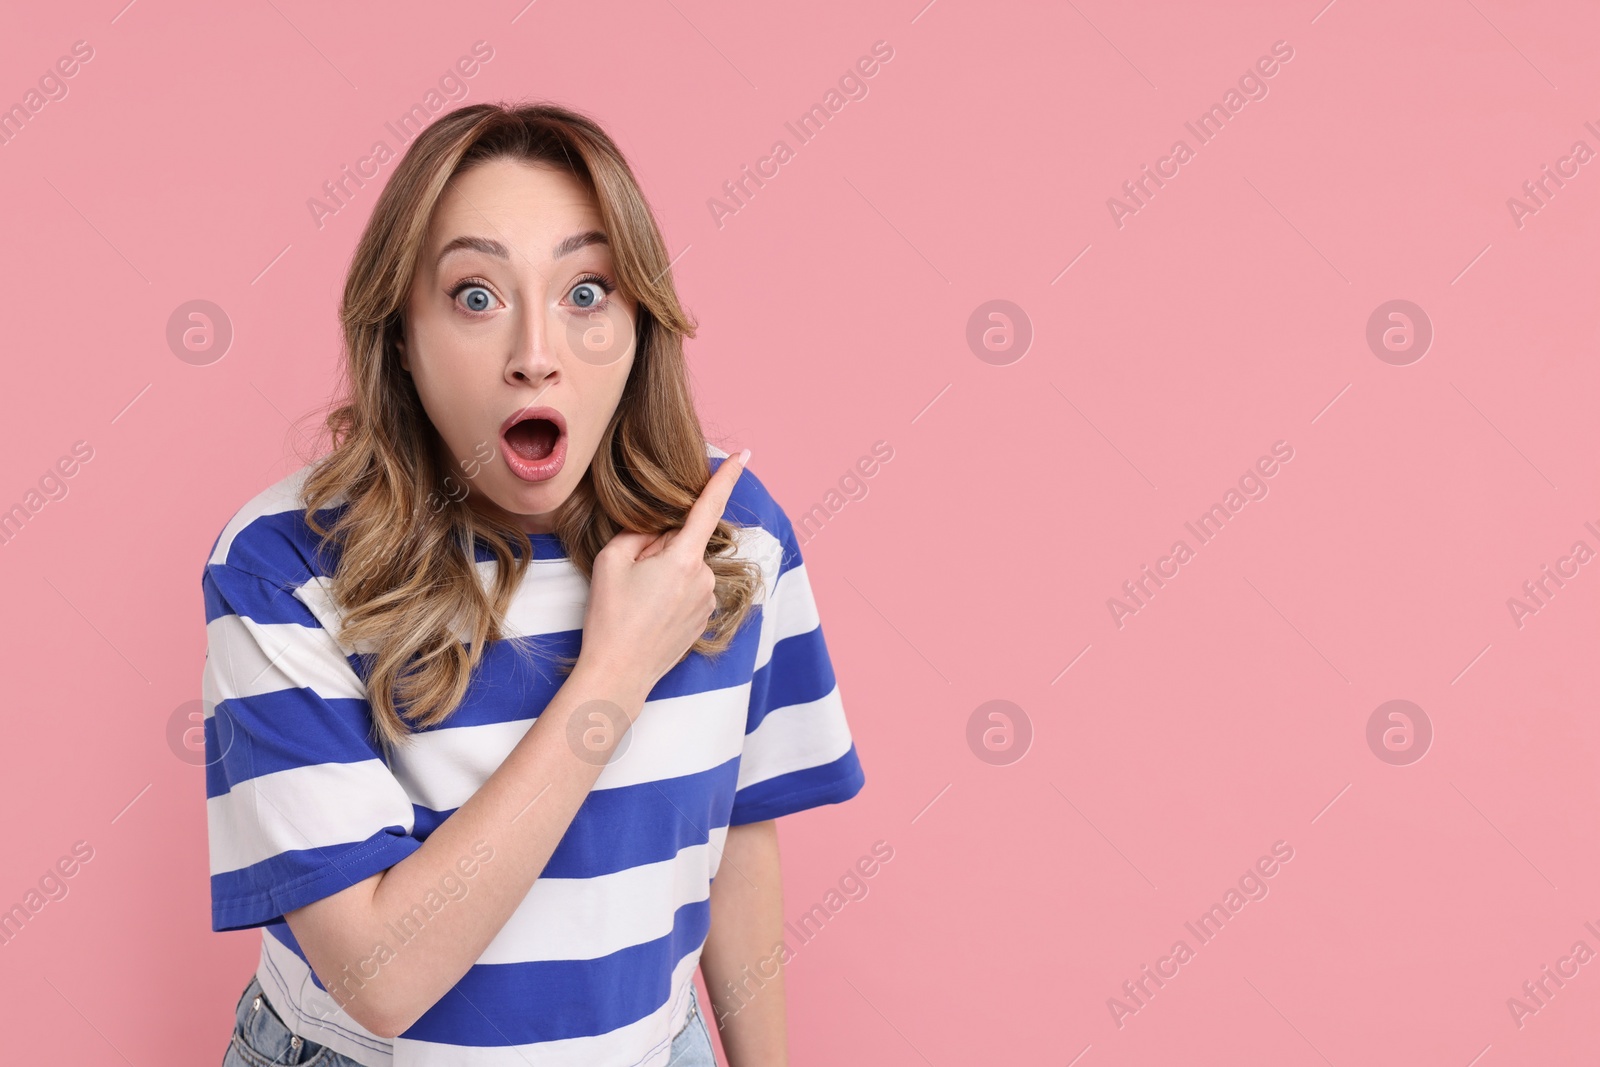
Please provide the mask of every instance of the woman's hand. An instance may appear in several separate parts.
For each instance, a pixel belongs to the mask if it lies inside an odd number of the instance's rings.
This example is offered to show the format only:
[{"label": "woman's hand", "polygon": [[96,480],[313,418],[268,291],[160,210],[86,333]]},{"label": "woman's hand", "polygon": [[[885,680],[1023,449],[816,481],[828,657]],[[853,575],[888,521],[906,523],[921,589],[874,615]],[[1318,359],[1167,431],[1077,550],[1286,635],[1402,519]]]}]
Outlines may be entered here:
[{"label": "woman's hand", "polygon": [[678,663],[706,630],[715,607],[715,574],[704,560],[705,550],[749,456],[749,450],[726,458],[706,484],[681,527],[658,534],[624,531],[614,536],[595,557],[579,659],[637,692],[642,701],[660,678]]}]

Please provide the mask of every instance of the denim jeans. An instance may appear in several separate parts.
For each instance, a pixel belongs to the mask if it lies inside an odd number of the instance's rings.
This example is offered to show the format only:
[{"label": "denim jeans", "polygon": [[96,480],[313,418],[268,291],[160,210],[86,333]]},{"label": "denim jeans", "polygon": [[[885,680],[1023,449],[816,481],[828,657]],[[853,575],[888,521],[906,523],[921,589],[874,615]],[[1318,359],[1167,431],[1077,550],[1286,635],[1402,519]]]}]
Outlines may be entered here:
[{"label": "denim jeans", "polygon": [[[268,1002],[257,979],[253,975],[236,1006],[236,1020],[230,1044],[222,1061],[222,1067],[359,1067],[359,1063],[320,1044],[303,1039],[293,1034]],[[709,1032],[699,1008],[697,992],[692,987],[689,1014],[683,1028],[673,1040],[668,1067],[717,1067]]]}]

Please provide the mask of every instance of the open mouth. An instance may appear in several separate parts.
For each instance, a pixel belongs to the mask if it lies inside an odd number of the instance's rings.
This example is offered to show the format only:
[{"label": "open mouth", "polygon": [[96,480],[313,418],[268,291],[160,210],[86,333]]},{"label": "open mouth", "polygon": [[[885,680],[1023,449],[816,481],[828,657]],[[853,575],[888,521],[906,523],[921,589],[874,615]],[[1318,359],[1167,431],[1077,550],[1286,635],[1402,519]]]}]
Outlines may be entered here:
[{"label": "open mouth", "polygon": [[549,419],[531,418],[516,423],[505,432],[504,437],[509,447],[520,457],[530,462],[538,462],[547,459],[555,449],[562,434],[561,427]]},{"label": "open mouth", "polygon": [[566,454],[567,430],[564,416],[552,407],[526,407],[511,415],[502,426],[500,446],[502,455],[508,467],[515,476],[526,482],[540,482],[554,477],[562,468]]}]

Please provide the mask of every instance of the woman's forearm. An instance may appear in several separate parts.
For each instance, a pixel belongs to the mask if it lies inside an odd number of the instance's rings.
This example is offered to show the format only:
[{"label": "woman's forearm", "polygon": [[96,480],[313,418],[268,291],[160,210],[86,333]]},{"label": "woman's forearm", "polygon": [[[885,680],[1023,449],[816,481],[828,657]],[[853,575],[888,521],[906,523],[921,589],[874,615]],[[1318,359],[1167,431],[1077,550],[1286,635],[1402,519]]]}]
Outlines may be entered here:
[{"label": "woman's forearm", "polygon": [[[622,731],[591,716],[593,701],[607,701],[623,710],[631,726],[647,696],[618,673],[580,660],[559,690],[495,772],[408,857],[358,886],[289,913],[287,920],[320,979],[350,1016],[379,1036],[392,1037],[405,1031],[467,972],[526,897],[595,782]],[[431,896],[438,906],[441,881],[465,884],[465,892],[431,911],[423,903]],[[567,739],[576,734],[597,745],[578,755]],[[398,945],[393,930],[407,929],[408,939]],[[380,944],[391,951],[374,954]]]},{"label": "woman's forearm", "polygon": [[782,968],[782,894],[780,858],[775,820],[729,827],[718,871],[710,890],[710,928],[701,956],[701,965],[729,1067],[787,1067],[786,1010]]}]

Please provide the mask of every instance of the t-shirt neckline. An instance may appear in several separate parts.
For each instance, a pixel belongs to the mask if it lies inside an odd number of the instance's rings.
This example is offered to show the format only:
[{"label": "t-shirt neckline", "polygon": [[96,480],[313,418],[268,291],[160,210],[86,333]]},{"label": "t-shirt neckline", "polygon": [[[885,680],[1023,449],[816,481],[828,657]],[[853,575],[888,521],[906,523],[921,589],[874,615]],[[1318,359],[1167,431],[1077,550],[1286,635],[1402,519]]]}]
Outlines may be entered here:
[{"label": "t-shirt neckline", "polygon": [[564,544],[557,533],[527,533],[532,547],[534,560],[541,560],[557,558],[569,558]]}]

